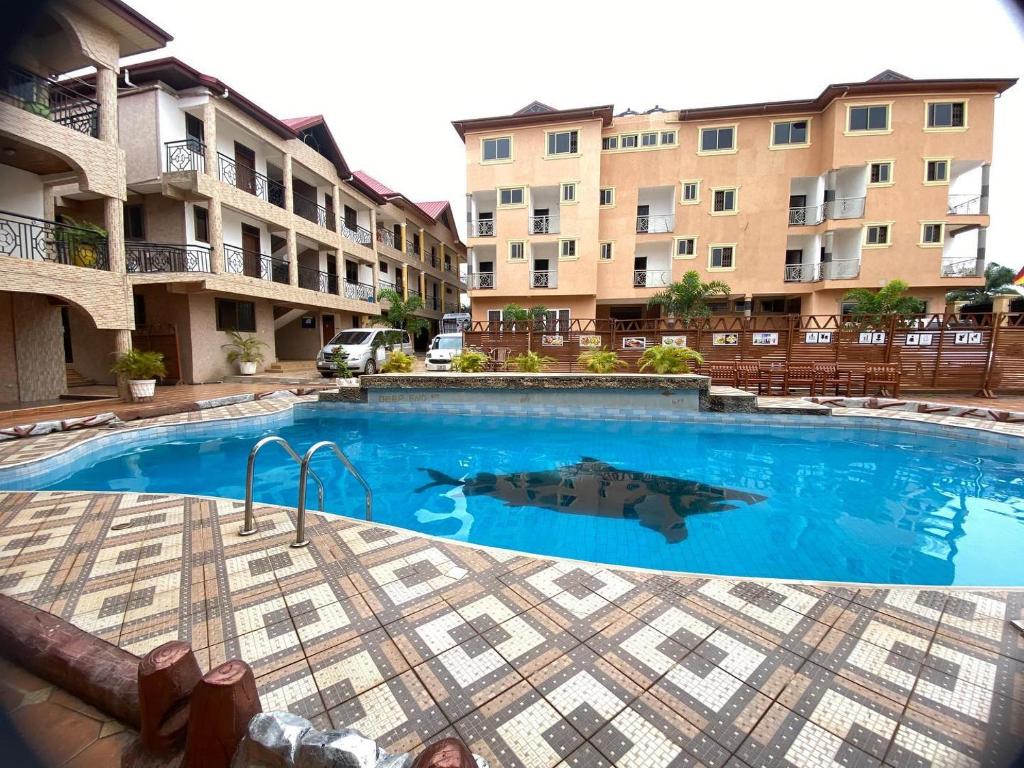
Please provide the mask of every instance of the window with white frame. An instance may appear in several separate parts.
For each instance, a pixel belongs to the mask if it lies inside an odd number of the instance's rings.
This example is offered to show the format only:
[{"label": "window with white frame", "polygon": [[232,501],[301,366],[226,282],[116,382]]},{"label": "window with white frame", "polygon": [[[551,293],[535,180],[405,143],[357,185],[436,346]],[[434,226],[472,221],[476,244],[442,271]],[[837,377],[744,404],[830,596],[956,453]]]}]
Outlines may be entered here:
[{"label": "window with white frame", "polygon": [[571,130],[567,131],[552,132],[547,135],[547,155],[564,155],[577,154],[579,150],[578,144],[579,140],[579,130]]},{"label": "window with white frame", "polygon": [[732,125],[722,127],[709,127],[700,129],[700,139],[699,146],[701,152],[715,152],[730,151],[735,149],[735,129]]},{"label": "window with white frame", "polygon": [[601,261],[610,261],[613,257],[613,242],[602,242],[600,245],[600,252],[599,257]]},{"label": "window with white frame", "polygon": [[662,131],[660,137],[660,141],[661,145],[675,145],[676,141],[677,135],[675,131]]},{"label": "window with white frame", "polygon": [[892,182],[892,164],[889,160],[870,163],[869,176],[869,184],[888,184]]},{"label": "window with white frame", "polygon": [[611,206],[615,204],[614,188],[600,188],[600,206]]},{"label": "window with white frame", "polygon": [[620,145],[622,149],[636,148],[638,145],[638,134],[625,134],[620,137]]},{"label": "window with white frame", "polygon": [[807,120],[789,121],[777,122],[773,124],[773,129],[772,146],[805,145],[809,143],[809,124]]},{"label": "window with white frame", "polygon": [[717,213],[736,212],[736,194],[737,190],[733,188],[714,189],[713,202],[713,212]]},{"label": "window with white frame", "polygon": [[732,269],[734,266],[734,246],[730,245],[717,245],[710,248],[709,268],[714,269]]},{"label": "window with white frame", "polygon": [[641,147],[648,147],[657,146],[659,135],[657,132],[646,132],[641,135]]},{"label": "window with white frame", "polygon": [[873,105],[851,106],[848,111],[848,132],[874,131],[886,131],[889,127],[889,105],[884,104],[880,105]]},{"label": "window with white frame", "polygon": [[489,162],[503,160],[510,160],[512,156],[512,139],[509,135],[505,137],[488,138],[482,140],[482,161]]},{"label": "window with white frame", "polygon": [[948,175],[949,161],[945,159],[935,159],[931,160],[926,160],[925,177],[925,182],[936,183],[943,183],[948,181]]},{"label": "window with white frame", "polygon": [[693,204],[699,202],[699,197],[700,181],[683,181],[681,184],[681,202],[684,204]]},{"label": "window with white frame", "polygon": [[521,241],[509,241],[508,246],[508,260],[511,262],[518,262],[525,261],[525,242]]},{"label": "window with white frame", "polygon": [[618,149],[619,143],[619,136],[608,136],[602,138],[602,150],[614,150]]},{"label": "window with white frame", "polygon": [[560,247],[559,252],[560,258],[567,259],[575,258],[577,254],[577,241],[574,239],[566,239],[560,241]]},{"label": "window with white frame", "polygon": [[678,258],[692,258],[695,254],[695,238],[691,237],[685,237],[676,239],[675,256]]},{"label": "window with white frame", "polygon": [[561,203],[575,203],[577,200],[577,194],[576,183],[572,182],[561,184]]},{"label": "window with white frame", "polygon": [[525,204],[525,190],[521,187],[503,188],[499,189],[499,205],[504,206],[513,206]]},{"label": "window with white frame", "polygon": [[927,105],[927,128],[961,128],[966,126],[966,104],[962,101],[955,102],[932,102]]},{"label": "window with white frame", "polygon": [[882,246],[881,245],[890,245],[890,226],[887,224],[875,224],[866,226],[865,235],[865,243],[868,245]]},{"label": "window with white frame", "polygon": [[943,230],[944,224],[941,222],[930,222],[922,224],[921,235],[921,243],[927,245],[938,245],[943,243]]}]

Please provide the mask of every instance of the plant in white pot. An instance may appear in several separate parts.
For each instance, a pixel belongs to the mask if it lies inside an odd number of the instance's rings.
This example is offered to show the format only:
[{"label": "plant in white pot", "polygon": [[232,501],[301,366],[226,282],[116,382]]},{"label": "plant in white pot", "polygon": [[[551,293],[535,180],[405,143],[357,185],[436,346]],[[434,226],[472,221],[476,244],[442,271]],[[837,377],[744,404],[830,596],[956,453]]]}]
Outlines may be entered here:
[{"label": "plant in white pot", "polygon": [[145,351],[133,348],[117,359],[111,369],[112,373],[127,378],[131,395],[133,401],[151,400],[154,396],[155,392],[156,379],[163,377],[166,373],[163,354],[155,351]]},{"label": "plant in white pot", "polygon": [[253,375],[256,371],[256,366],[264,360],[263,347],[267,346],[266,343],[254,336],[245,336],[233,330],[230,334],[231,341],[223,346],[229,349],[226,360],[230,363],[238,362],[240,375]]}]

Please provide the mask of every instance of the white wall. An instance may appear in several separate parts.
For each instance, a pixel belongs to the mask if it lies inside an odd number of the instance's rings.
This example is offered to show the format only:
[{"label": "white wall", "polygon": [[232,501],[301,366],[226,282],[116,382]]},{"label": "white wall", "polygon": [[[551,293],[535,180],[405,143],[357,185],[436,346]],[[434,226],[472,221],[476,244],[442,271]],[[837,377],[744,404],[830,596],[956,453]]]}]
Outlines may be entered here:
[{"label": "white wall", "polygon": [[[209,243],[201,242],[195,239],[195,221],[194,208],[198,207],[208,209],[208,206],[204,206],[193,203],[186,203],[184,207],[185,221],[186,243],[189,245],[193,245],[205,247],[209,247]],[[240,241],[240,226],[237,234]]]},{"label": "white wall", "polygon": [[980,230],[974,229],[962,233],[953,237],[946,231],[942,254],[943,261],[968,261],[975,260],[977,256],[978,236]]},{"label": "white wall", "polygon": [[639,190],[638,205],[650,205],[650,216],[663,216],[675,214],[674,188],[668,187],[664,188],[645,188]]},{"label": "white wall", "polygon": [[868,166],[864,165],[850,168],[839,169],[836,173],[836,197],[840,199],[849,198],[858,198],[866,196],[866,186]]},{"label": "white wall", "polygon": [[803,250],[801,264],[814,264],[820,262],[820,237],[817,235],[805,235],[801,236],[791,236],[787,237],[786,250]]},{"label": "white wall", "polygon": [[861,247],[862,229],[850,229],[848,230],[837,230],[834,232],[832,253],[833,261],[855,259],[860,259],[861,255]]},{"label": "white wall", "polygon": [[6,165],[0,165],[0,210],[38,218],[42,218],[44,213],[43,185],[40,177],[32,173]]},{"label": "white wall", "polygon": [[981,164],[967,163],[960,163],[953,161],[951,171],[951,179],[949,187],[949,195],[980,195],[982,188],[982,169]]},{"label": "white wall", "polygon": [[[217,134],[216,139],[217,151],[233,159],[235,155],[234,142],[238,142],[253,150],[255,154],[255,171],[263,175],[267,176],[267,157],[266,146],[262,140],[218,113],[216,130]],[[216,169],[212,174],[217,175]]]},{"label": "white wall", "polygon": [[223,234],[223,244],[242,248],[241,229],[242,223],[258,228],[260,232],[260,251],[264,254],[270,254],[270,234],[265,224],[256,219],[242,215],[233,209],[222,207]]},{"label": "white wall", "polygon": [[823,200],[823,193],[824,185],[822,177],[796,177],[791,179],[790,190],[790,196],[802,195],[806,196],[806,205],[809,207],[820,205]]},{"label": "white wall", "polygon": [[157,94],[158,123],[161,164],[161,169],[166,171],[166,152],[163,148],[165,143],[186,140],[185,126],[185,112],[181,110],[178,99],[174,96],[161,90]]}]

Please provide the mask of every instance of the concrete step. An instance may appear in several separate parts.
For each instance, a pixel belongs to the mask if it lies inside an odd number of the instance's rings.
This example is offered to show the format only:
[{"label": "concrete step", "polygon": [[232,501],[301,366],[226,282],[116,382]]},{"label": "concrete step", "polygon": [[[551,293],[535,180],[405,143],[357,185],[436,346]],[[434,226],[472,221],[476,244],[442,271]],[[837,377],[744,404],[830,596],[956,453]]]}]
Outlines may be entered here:
[{"label": "concrete step", "polygon": [[267,373],[316,373],[316,364],[315,360],[287,360],[285,361],[278,361],[271,364],[265,369]]},{"label": "concrete step", "polygon": [[72,365],[68,364],[66,367],[66,379],[68,388],[91,386],[97,383],[93,380],[81,375]]}]

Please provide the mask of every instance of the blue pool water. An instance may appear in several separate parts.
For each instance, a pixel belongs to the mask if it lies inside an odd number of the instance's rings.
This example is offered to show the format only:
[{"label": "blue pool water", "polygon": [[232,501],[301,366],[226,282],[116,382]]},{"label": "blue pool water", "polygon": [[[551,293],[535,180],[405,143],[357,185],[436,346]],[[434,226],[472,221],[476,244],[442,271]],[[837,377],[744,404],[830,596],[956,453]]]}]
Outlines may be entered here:
[{"label": "blue pool water", "polygon": [[[767,427],[731,422],[669,423],[382,413],[311,406],[283,415],[270,427],[234,423],[180,439],[145,438],[137,444],[96,450],[69,466],[30,480],[0,482],[0,487],[191,493],[243,499],[246,456],[256,438],[279,433],[301,451],[317,440],[330,439],[342,445],[373,488],[375,521],[474,543],[613,564],[726,575],[912,584],[1024,586],[1024,467],[1012,450],[958,440],[869,429]],[[256,500],[295,506],[297,491],[296,467],[274,446],[264,449],[257,466]],[[364,503],[359,486],[326,451],[312,465],[326,483],[327,510],[361,519]]]}]

